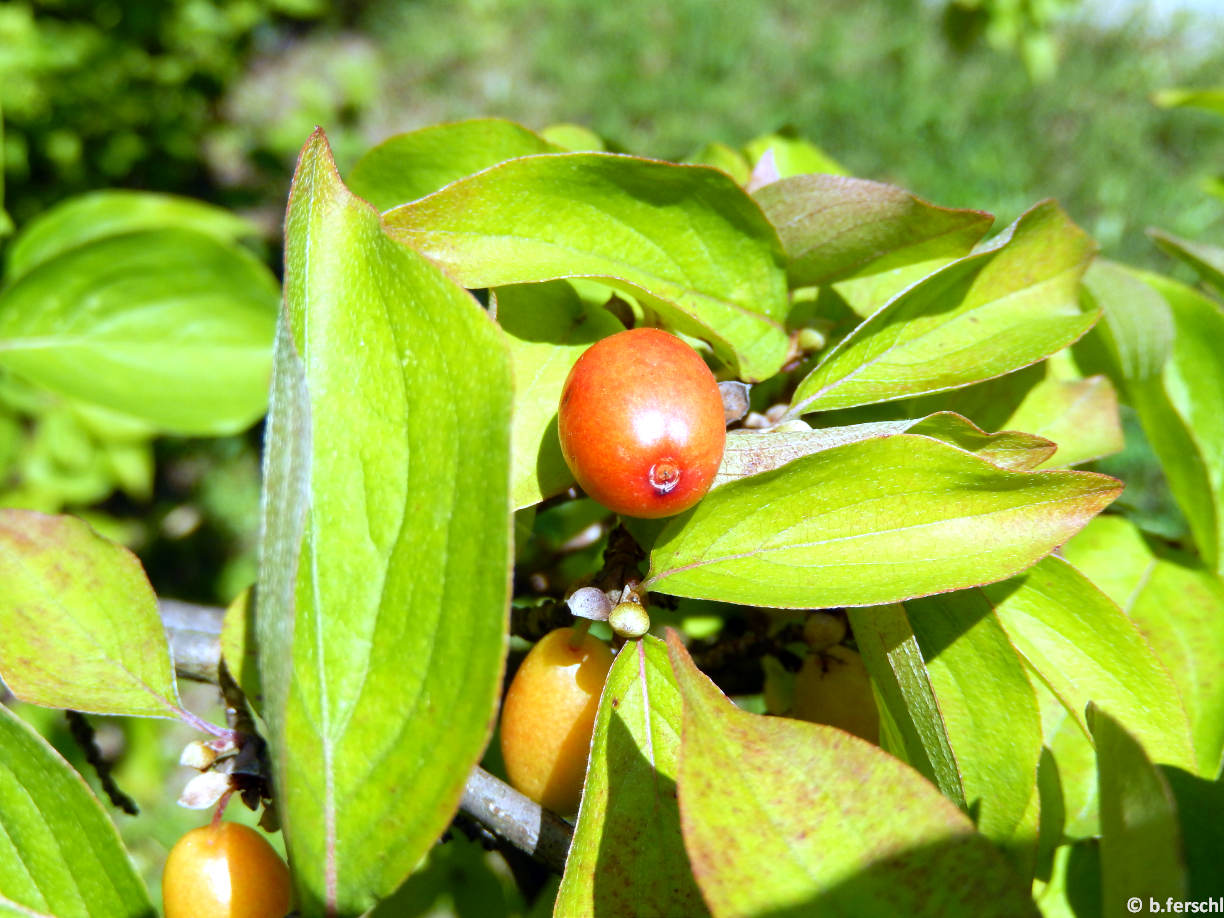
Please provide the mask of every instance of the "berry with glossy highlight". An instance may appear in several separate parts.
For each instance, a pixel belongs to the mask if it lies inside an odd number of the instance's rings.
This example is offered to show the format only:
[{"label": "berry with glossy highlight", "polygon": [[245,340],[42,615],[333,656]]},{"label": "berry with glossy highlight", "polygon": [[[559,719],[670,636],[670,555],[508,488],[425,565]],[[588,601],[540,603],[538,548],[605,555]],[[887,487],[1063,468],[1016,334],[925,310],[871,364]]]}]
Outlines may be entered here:
[{"label": "berry with glossy highlight", "polygon": [[586,633],[579,639],[572,628],[560,628],[542,637],[525,657],[505,694],[500,728],[501,748],[509,782],[525,795],[558,814],[570,815],[577,811],[583,785],[598,702],[613,656],[606,643]]},{"label": "berry with glossy highlight", "polygon": [[255,830],[234,822],[220,822],[191,830],[178,840],[169,853],[163,871],[163,903],[165,918],[284,918],[291,908],[291,882],[287,866],[271,845]]},{"label": "berry with glossy highlight", "polygon": [[723,402],[716,379],[700,356],[682,340],[656,328],[626,330],[594,343],[574,364],[563,388],[558,414],[558,430],[562,452],[574,477],[589,496],[615,512],[631,517],[654,518],[677,514],[694,505],[708,491],[722,459],[726,435]]}]

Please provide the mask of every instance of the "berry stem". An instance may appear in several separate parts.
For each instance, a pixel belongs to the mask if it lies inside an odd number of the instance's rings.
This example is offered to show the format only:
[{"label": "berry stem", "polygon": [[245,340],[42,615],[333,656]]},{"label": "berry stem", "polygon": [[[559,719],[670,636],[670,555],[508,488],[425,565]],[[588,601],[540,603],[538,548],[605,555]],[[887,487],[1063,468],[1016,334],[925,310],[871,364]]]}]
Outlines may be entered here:
[{"label": "berry stem", "polygon": [[232,789],[225,792],[221,797],[218,802],[210,824],[215,827],[221,823],[223,814],[228,803],[232,795],[233,791]]},{"label": "berry stem", "polygon": [[571,633],[568,644],[569,648],[575,651],[579,650],[582,646],[584,638],[588,632],[591,625],[591,620],[583,618],[577,618],[571,628]]},{"label": "berry stem", "polygon": [[219,738],[233,738],[235,732],[228,728],[215,725],[207,721],[184,708],[174,707],[174,712],[182,721],[197,730]]}]

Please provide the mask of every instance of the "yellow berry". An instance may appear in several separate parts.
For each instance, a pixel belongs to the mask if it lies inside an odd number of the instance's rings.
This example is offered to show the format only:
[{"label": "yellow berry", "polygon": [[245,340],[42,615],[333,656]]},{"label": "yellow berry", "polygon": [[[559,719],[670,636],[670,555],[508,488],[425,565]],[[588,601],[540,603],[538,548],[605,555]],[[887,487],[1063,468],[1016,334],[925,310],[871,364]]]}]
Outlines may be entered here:
[{"label": "yellow berry", "polygon": [[165,918],[284,918],[291,908],[291,884],[288,868],[272,846],[255,830],[234,822],[219,822],[194,829],[182,836],[169,853],[163,872],[163,902]]},{"label": "yellow berry", "polygon": [[837,644],[823,652],[809,655],[795,679],[792,717],[834,726],[874,743],[879,742],[879,717],[868,674],[859,654],[849,648]]},{"label": "yellow berry", "polygon": [[586,633],[579,640],[571,628],[560,628],[544,636],[525,657],[505,695],[501,723],[501,749],[510,783],[522,793],[560,815],[570,815],[578,809],[600,694],[614,657],[606,643]]}]

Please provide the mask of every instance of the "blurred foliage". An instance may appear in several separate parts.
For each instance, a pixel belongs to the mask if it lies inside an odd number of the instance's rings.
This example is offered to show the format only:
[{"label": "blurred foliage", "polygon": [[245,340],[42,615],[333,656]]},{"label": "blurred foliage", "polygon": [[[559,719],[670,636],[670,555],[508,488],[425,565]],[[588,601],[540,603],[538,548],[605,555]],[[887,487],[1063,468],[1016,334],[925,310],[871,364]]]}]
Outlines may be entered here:
[{"label": "blurred foliage", "polygon": [[114,184],[176,190],[191,194],[206,191],[209,183],[202,156],[202,141],[217,116],[216,101],[245,68],[249,56],[294,20],[319,19],[330,7],[322,0],[28,0],[0,5],[0,100],[8,126],[4,138],[4,165],[9,178],[9,212],[19,224],[54,201],[81,190]]},{"label": "blurred foliage", "polygon": [[[1224,219],[1219,203],[1197,194],[1209,163],[1224,161],[1224,127],[1205,112],[1160,110],[1149,103],[1149,93],[1164,86],[1214,84],[1224,64],[1222,20],[1148,20],[1137,3],[1134,20],[1104,25],[1093,20],[1087,8],[1053,19],[1050,33],[1064,49],[1056,76],[1036,85],[1020,56],[996,52],[986,41],[959,46],[948,40],[942,7],[898,0],[711,4],[696,0],[657,4],[634,0],[611,5],[584,0],[417,0],[408,4],[376,0],[356,19],[352,33],[319,32],[260,60],[227,94],[224,105],[249,165],[280,156],[279,172],[264,179],[281,187],[299,144],[316,122],[327,126],[343,170],[355,160],[351,153],[397,132],[457,118],[499,115],[539,128],[559,120],[588,125],[616,148],[681,159],[704,137],[737,146],[783,125],[812,140],[854,175],[894,182],[942,205],[990,208],[1004,224],[1040,198],[1055,197],[1117,259],[1158,269],[1163,263],[1142,234],[1153,223],[1192,239],[1219,233]],[[312,108],[293,110],[307,54],[316,61]],[[340,67],[367,67],[368,87],[351,74],[342,83],[328,73]],[[368,107],[353,107],[361,94],[374,100]]]},{"label": "blurred foliage", "polygon": [[1032,79],[1040,83],[1052,79],[1056,72],[1062,52],[1055,26],[1080,4],[1080,0],[950,0],[944,9],[944,31],[953,46],[965,49],[982,39],[995,49],[1018,54]]},{"label": "blurred foliage", "polygon": [[[698,0],[606,4],[587,0],[374,0],[337,5],[313,0],[25,0],[0,7],[0,100],[9,124],[4,140],[9,211],[19,223],[47,204],[87,187],[114,185],[176,191],[260,211],[267,236],[276,238],[293,159],[314,125],[325,125],[343,170],[367,147],[396,132],[465,117],[499,115],[538,129],[561,120],[589,126],[616,148],[682,159],[700,137],[737,146],[785,125],[813,140],[852,174],[894,182],[942,205],[985,207],[1009,222],[1036,199],[1054,196],[1117,259],[1157,269],[1162,263],[1141,232],[1150,224],[1191,239],[1220,231],[1221,205],[1198,194],[1211,161],[1224,161],[1224,127],[1204,111],[1171,111],[1152,106],[1148,96],[1162,87],[1213,85],[1224,64],[1223,19],[1148,19],[1140,3],[1129,21],[1097,22],[1091,5],[1068,0],[953,0],[949,6],[898,0],[711,4]],[[1024,45],[1058,46],[1058,68],[1044,85],[1030,79],[1038,54]]]},{"label": "blurred foliage", "polygon": [[0,370],[0,506],[73,513],[89,522],[97,531],[132,548],[142,557],[156,590],[164,595],[201,602],[226,603],[255,580],[255,542],[258,528],[260,428],[239,436],[219,438],[154,438],[148,429],[122,417],[54,395]]}]

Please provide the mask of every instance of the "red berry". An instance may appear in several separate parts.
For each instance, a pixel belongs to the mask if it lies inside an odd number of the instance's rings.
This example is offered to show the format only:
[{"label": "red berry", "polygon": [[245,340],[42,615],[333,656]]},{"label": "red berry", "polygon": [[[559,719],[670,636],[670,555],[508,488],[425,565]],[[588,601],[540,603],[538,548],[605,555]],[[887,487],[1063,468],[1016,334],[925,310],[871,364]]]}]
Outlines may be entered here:
[{"label": "red berry", "polygon": [[708,491],[721,461],[726,437],[723,403],[718,384],[700,356],[681,339],[655,328],[623,331],[595,343],[576,362],[565,383],[557,416],[561,450],[574,477],[587,494],[613,511],[632,517],[653,518],[674,515],[694,505]]}]

